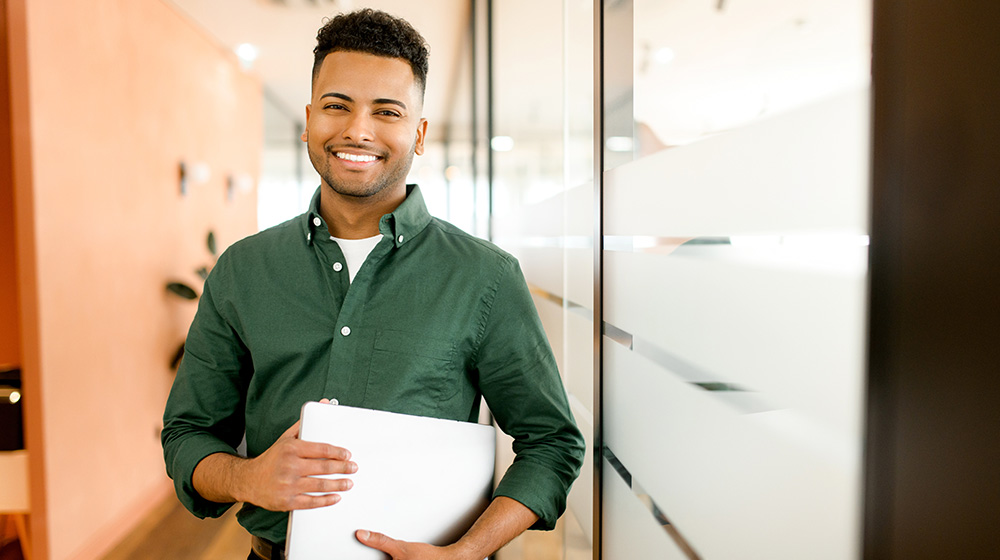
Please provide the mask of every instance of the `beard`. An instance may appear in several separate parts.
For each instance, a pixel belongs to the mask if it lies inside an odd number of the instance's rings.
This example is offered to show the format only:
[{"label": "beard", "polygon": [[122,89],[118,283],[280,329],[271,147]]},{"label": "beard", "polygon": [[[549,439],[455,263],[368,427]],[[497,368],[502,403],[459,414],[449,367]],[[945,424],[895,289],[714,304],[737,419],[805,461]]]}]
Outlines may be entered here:
[{"label": "beard", "polygon": [[[331,158],[336,158],[334,154],[336,150],[324,148],[323,152],[318,152],[309,146],[308,151],[311,162],[325,184],[340,195],[359,198],[368,198],[373,197],[386,190],[401,184],[405,184],[405,179],[412,165],[416,145],[415,141],[406,154],[392,161],[380,155],[380,162],[385,166],[381,173],[371,181],[366,183],[358,181],[345,181],[334,176],[331,167]],[[360,146],[342,146],[342,148],[363,148]]]}]

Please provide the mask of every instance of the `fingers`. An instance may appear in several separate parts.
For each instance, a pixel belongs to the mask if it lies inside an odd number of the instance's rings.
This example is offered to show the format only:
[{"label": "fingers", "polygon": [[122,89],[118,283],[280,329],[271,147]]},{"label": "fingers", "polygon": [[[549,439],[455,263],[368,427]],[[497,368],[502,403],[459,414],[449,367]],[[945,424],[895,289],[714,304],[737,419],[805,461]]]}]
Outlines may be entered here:
[{"label": "fingers", "polygon": [[351,454],[347,449],[324,443],[304,441],[299,440],[295,445],[296,453],[301,457],[306,458],[329,459],[341,461],[346,461],[351,458]]},{"label": "fingers", "polygon": [[303,479],[300,492],[319,493],[344,492],[350,490],[354,484],[351,479],[336,479],[312,477]]},{"label": "fingers", "polygon": [[290,505],[289,510],[311,509],[333,505],[339,502],[342,497],[338,494],[328,494],[316,495],[305,494],[294,497]]}]

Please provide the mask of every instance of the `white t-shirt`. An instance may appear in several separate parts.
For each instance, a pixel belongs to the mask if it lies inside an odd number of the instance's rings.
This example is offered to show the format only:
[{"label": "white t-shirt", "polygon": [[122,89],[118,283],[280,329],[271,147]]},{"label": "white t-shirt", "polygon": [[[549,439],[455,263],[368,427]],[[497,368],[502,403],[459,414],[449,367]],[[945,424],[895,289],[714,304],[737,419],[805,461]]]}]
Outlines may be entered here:
[{"label": "white t-shirt", "polygon": [[340,247],[344,255],[349,275],[349,281],[352,282],[358,271],[370,253],[382,238],[381,234],[372,237],[361,239],[342,239],[331,236],[331,239],[335,241]]}]

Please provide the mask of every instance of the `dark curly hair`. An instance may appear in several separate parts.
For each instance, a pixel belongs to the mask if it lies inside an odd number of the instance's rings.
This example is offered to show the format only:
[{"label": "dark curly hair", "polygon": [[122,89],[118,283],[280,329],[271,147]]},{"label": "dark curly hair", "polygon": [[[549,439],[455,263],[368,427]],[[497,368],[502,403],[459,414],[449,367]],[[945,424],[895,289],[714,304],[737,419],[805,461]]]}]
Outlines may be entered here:
[{"label": "dark curly hair", "polygon": [[323,61],[328,54],[337,51],[349,51],[365,53],[386,57],[403,59],[408,62],[419,85],[422,97],[425,89],[429,54],[428,46],[422,36],[406,21],[381,11],[366,8],[349,13],[338,15],[324,24],[317,33],[317,44],[314,50],[314,61],[312,77],[314,83]]}]

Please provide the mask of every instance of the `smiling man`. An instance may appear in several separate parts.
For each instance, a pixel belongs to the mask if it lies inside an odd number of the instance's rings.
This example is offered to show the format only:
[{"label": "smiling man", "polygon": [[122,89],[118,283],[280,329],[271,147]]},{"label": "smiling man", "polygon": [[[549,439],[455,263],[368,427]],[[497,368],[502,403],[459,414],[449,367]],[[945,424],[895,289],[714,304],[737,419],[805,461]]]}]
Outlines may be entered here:
[{"label": "smiling man", "polygon": [[[390,536],[358,530],[358,540],[397,559],[483,559],[528,528],[551,529],[565,507],[566,494],[582,463],[583,440],[573,421],[553,357],[516,260],[494,246],[428,214],[418,187],[404,182],[414,157],[423,153],[428,122],[421,117],[428,53],[423,39],[407,22],[377,11],[363,10],[333,18],[318,33],[304,142],[322,181],[306,214],[233,244],[221,257],[207,281],[165,411],[162,438],[167,468],[182,503],[197,516],[219,516],[238,501],[244,504],[237,518],[255,538],[250,558],[281,559],[288,511],[335,505],[351,485],[350,480],[315,477],[357,472],[348,449],[299,440],[297,419],[302,403],[327,398],[352,406],[471,422],[478,418],[480,398],[484,397],[499,426],[514,439],[515,460],[498,484],[491,505],[461,540],[445,547],[394,540]],[[406,457],[399,461],[435,461],[436,457]],[[235,451],[245,434],[246,458]]]}]

